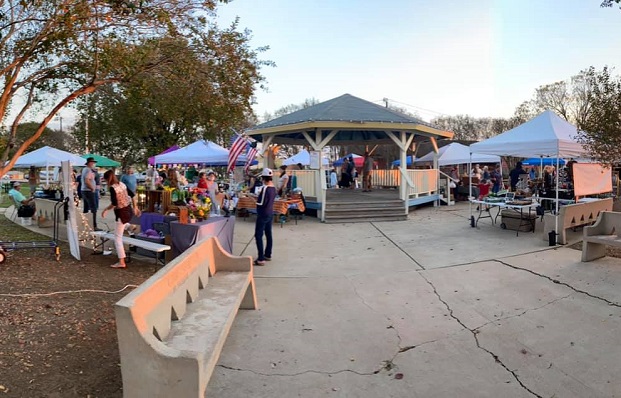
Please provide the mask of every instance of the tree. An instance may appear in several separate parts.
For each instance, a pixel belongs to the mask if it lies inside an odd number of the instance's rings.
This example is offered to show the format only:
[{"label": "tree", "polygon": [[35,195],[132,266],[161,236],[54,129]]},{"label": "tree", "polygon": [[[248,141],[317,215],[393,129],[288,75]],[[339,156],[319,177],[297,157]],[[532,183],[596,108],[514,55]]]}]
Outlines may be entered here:
[{"label": "tree", "polygon": [[556,82],[538,87],[535,91],[533,98],[522,103],[515,111],[514,117],[523,123],[533,118],[539,114],[547,110],[551,110],[568,121],[573,124],[579,125],[589,116],[589,112],[591,108],[589,101],[589,82],[586,78],[585,71],[581,71],[580,73],[566,80]]},{"label": "tree", "polygon": [[264,49],[253,50],[248,47],[249,32],[238,32],[236,22],[226,30],[212,30],[191,45],[181,40],[160,45],[161,50],[175,56],[176,62],[155,67],[150,73],[141,75],[129,82],[100,90],[79,102],[81,120],[77,123],[76,135],[95,152],[112,155],[129,164],[146,160],[148,156],[158,153],[174,144],[184,145],[200,138],[225,142],[232,128],[242,130],[247,127],[252,114],[251,100],[254,89],[263,79],[259,72],[261,65],[271,65],[270,61],[258,61],[257,54]]},{"label": "tree", "polygon": [[[46,146],[50,146],[62,150],[72,150],[75,146],[75,141],[71,135],[66,131],[53,130],[49,128],[45,128],[44,132],[41,138],[30,146],[30,149],[34,150]],[[39,122],[28,122],[18,125],[16,132],[16,139],[18,142],[22,142],[33,135],[39,127]],[[4,143],[8,142],[8,138],[6,134],[0,136],[4,140],[0,144],[0,150],[6,150]],[[14,148],[9,150],[10,156],[15,150]]]},{"label": "tree", "polygon": [[591,67],[585,73],[590,90],[589,98],[590,110],[587,118],[579,125],[578,140],[585,146],[591,157],[605,164],[619,163],[621,159],[621,76],[612,76],[611,72],[606,66],[600,72]]},{"label": "tree", "polygon": [[[0,176],[6,173],[21,154],[43,134],[46,126],[59,111],[77,98],[90,94],[103,86],[130,81],[163,65],[170,65],[176,63],[176,54],[163,50],[162,45],[170,41],[186,40],[190,45],[200,42],[215,25],[208,20],[215,15],[216,5],[227,0],[34,0],[27,1],[7,0],[0,2],[0,76],[3,82],[0,97],[0,119],[10,124],[7,146],[0,157],[1,165],[9,156],[9,150],[17,147],[9,162],[0,168]],[[25,115],[33,109],[45,115],[34,134],[23,142],[16,142],[16,129]],[[233,74],[237,73],[237,63],[227,69]],[[7,120],[12,106],[14,114]]]},{"label": "tree", "polygon": [[604,0],[601,4],[600,6],[603,7],[613,7],[613,5],[614,3],[619,4],[621,4],[621,0]]}]

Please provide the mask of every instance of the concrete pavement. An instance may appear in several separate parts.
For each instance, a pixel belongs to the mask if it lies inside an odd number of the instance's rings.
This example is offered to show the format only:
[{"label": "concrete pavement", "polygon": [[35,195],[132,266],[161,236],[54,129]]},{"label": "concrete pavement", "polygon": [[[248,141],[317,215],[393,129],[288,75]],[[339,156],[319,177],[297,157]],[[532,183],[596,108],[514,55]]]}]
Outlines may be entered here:
[{"label": "concrete pavement", "polygon": [[[477,228],[470,228],[468,204],[449,207],[417,209],[403,222],[347,224],[322,224],[311,218],[274,227],[275,243],[273,261],[255,271],[260,310],[239,312],[207,390],[208,397],[621,397],[621,333],[621,259],[609,258],[581,264],[579,251],[564,247],[549,248],[541,236],[539,220],[536,234],[502,230],[485,218]],[[236,254],[257,255],[253,239],[254,219],[236,221],[234,244]],[[572,235],[574,240],[580,237],[580,230]]]},{"label": "concrete pavement", "polygon": [[[273,261],[255,271],[260,310],[239,312],[207,391],[207,396],[224,397],[591,397],[621,397],[621,381],[614,377],[621,373],[621,290],[621,259],[606,258],[592,263],[580,263],[580,252],[566,247],[549,248],[538,231],[534,234],[503,230],[484,219],[476,229],[470,227],[468,205],[460,204],[454,207],[424,208],[411,213],[407,222],[320,225],[314,218],[273,228],[276,241]],[[235,246],[236,254],[256,255],[252,238],[254,223],[250,221],[236,223]]]}]

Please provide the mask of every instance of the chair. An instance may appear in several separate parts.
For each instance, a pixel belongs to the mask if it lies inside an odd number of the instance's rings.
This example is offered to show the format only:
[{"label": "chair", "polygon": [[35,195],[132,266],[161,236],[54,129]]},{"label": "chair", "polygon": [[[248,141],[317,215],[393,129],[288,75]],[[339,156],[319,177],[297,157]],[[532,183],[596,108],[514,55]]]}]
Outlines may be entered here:
[{"label": "chair", "polygon": [[[19,210],[23,205],[19,202],[16,200],[14,196],[9,194],[13,202],[14,206],[13,212],[9,218],[10,220],[14,221],[15,219],[19,214]],[[32,223],[31,217],[20,217],[21,224],[24,225],[31,225]]]}]

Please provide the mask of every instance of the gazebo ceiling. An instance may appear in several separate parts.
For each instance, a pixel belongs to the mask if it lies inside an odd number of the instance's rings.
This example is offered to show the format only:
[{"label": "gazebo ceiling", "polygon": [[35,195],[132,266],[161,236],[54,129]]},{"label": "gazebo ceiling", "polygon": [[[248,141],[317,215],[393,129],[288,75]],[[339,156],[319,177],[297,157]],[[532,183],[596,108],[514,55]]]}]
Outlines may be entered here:
[{"label": "gazebo ceiling", "polygon": [[356,97],[349,94],[344,95],[286,115],[251,128],[245,133],[259,141],[263,141],[263,136],[274,136],[274,142],[286,144],[305,144],[307,140],[303,132],[314,138],[321,132],[324,137],[331,132],[336,131],[335,135],[330,142],[334,144],[359,144],[363,142],[373,142],[374,144],[393,143],[387,132],[405,132],[422,136],[421,138],[431,137],[438,138],[452,138],[453,133],[439,129],[425,122]]}]

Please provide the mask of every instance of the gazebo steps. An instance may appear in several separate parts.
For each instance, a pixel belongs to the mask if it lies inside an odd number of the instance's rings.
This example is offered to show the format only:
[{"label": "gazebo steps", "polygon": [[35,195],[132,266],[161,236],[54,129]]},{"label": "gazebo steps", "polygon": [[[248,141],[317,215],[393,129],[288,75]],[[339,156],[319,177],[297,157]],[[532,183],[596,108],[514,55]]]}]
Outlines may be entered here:
[{"label": "gazebo steps", "polygon": [[343,218],[330,218],[326,217],[324,222],[328,224],[347,223],[372,222],[380,222],[399,221],[403,221],[407,220],[407,215],[402,214],[398,216],[378,216],[374,217],[370,216],[359,218],[349,218],[351,217]]},{"label": "gazebo steps", "polygon": [[364,222],[377,221],[400,221],[408,219],[404,207],[404,202],[400,200],[368,201],[364,201],[356,202],[352,201],[348,202],[327,202],[326,205],[324,218],[326,223]]}]

